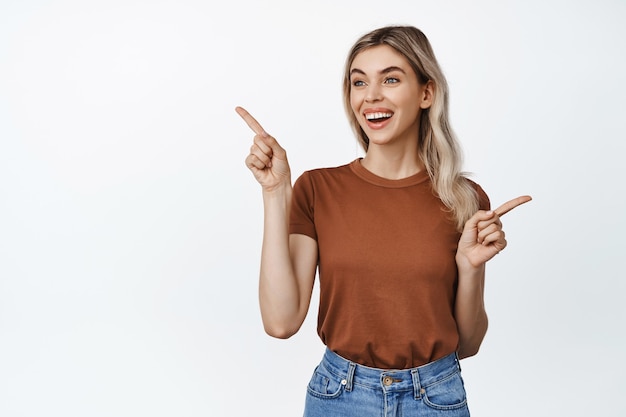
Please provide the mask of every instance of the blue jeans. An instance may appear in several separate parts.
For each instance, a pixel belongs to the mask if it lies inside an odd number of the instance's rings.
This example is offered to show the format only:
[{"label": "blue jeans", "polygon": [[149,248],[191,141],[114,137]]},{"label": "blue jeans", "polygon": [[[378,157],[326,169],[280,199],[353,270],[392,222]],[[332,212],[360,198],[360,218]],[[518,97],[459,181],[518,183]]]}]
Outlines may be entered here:
[{"label": "blue jeans", "polygon": [[389,370],[372,368],[350,362],[330,350],[326,349],[323,359],[314,372],[307,389],[304,417],[406,417],[410,416],[469,417],[469,412],[458,357],[455,353],[420,367],[402,370]]}]

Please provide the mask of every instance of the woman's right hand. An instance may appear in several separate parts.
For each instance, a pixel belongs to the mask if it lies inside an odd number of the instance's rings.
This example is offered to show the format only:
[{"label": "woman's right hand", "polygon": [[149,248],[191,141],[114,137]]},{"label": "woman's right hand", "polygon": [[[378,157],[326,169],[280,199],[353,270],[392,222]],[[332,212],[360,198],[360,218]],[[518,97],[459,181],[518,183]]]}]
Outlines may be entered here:
[{"label": "woman's right hand", "polygon": [[236,107],[236,111],[253,131],[255,134],[250,152],[245,161],[246,165],[251,171],[256,179],[265,191],[271,191],[283,185],[291,185],[291,178],[290,169],[285,151],[272,136],[267,133],[254,117],[252,117],[243,107]]}]

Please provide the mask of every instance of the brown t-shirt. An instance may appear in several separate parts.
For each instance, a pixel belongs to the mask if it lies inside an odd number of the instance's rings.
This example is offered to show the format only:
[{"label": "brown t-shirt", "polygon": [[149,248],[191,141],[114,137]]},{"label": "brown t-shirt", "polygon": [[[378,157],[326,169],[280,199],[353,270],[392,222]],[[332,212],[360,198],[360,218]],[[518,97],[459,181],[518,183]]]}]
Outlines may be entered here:
[{"label": "brown t-shirt", "polygon": [[[389,369],[404,369],[423,365],[456,351],[458,343],[458,333],[453,312],[457,282],[455,255],[460,235],[443,204],[433,193],[428,175],[425,171],[404,179],[390,180],[377,176],[364,168],[358,159],[347,165],[304,172],[295,183],[290,221],[290,233],[310,236],[318,242],[320,295],[318,335],[329,349],[350,360],[367,366]],[[489,200],[481,188],[475,184],[482,209],[489,209]]]}]

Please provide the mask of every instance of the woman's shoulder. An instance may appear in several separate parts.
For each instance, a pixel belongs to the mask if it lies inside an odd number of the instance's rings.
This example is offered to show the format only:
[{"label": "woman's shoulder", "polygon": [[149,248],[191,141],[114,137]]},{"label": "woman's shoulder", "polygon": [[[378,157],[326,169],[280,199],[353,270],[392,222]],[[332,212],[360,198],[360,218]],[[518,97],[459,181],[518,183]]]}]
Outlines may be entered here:
[{"label": "woman's shoulder", "polygon": [[300,176],[301,177],[317,178],[330,177],[340,176],[345,174],[351,172],[351,167],[356,161],[352,161],[352,162],[337,166],[321,167],[309,169],[304,171]]},{"label": "woman's shoulder", "polygon": [[348,163],[340,166],[315,168],[306,170],[297,178],[294,184],[294,190],[298,195],[303,194],[311,195],[324,194],[328,193],[344,184],[353,182],[350,165],[353,163]]},{"label": "woman's shoulder", "polygon": [[469,183],[476,193],[477,198],[478,200],[480,210],[490,210],[490,200],[486,192],[481,185],[466,176],[465,175],[465,180]]}]

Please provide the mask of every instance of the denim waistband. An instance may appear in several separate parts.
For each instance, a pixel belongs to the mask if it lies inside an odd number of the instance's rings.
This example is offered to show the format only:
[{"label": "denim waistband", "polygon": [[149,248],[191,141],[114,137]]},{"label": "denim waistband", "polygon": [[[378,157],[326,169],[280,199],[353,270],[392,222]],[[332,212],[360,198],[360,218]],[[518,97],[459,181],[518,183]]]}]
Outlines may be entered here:
[{"label": "denim waistband", "polygon": [[324,367],[330,372],[343,379],[342,383],[348,392],[352,390],[353,385],[361,385],[373,388],[381,388],[386,391],[399,391],[414,390],[417,398],[423,393],[423,388],[444,379],[461,370],[457,353],[452,353],[442,358],[422,366],[410,369],[392,370],[374,368],[354,363],[333,352],[327,348],[320,365]]}]

